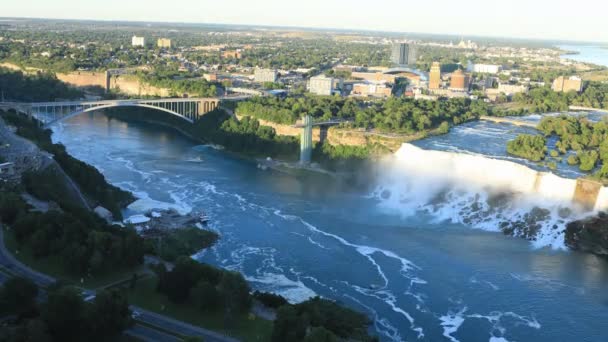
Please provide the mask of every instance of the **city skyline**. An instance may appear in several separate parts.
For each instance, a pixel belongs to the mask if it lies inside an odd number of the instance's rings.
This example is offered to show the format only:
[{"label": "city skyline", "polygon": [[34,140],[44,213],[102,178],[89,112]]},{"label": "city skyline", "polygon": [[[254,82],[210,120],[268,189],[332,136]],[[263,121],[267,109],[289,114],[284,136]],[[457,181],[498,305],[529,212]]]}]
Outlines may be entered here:
[{"label": "city skyline", "polygon": [[[482,0],[463,0],[457,8],[449,0],[436,0],[422,3],[409,1],[396,3],[389,0],[379,0],[374,3],[373,11],[365,10],[370,4],[361,0],[343,1],[331,1],[311,0],[294,12],[294,7],[277,0],[262,0],[254,4],[243,0],[236,0],[220,3],[207,1],[183,0],[176,2],[134,0],[127,2],[112,0],[87,2],[87,10],[83,12],[81,3],[75,0],[59,0],[51,2],[39,0],[27,0],[7,4],[3,9],[3,17],[120,21],[214,24],[232,24],[323,29],[336,29],[378,31],[402,33],[422,33],[446,35],[576,41],[587,42],[608,42],[608,32],[602,28],[602,11],[587,11],[585,16],[577,16],[570,5],[563,0],[530,2],[522,0],[513,0],[507,8],[490,7]],[[587,9],[599,6],[592,0],[580,0],[577,4],[578,8]]]}]

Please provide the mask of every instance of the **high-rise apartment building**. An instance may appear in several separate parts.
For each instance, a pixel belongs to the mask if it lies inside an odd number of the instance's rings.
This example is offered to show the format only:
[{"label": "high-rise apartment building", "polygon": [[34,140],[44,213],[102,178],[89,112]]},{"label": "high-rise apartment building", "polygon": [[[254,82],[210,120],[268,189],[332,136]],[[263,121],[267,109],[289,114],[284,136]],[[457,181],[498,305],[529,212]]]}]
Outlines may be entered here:
[{"label": "high-rise apartment building", "polygon": [[308,87],[310,92],[319,95],[333,95],[335,89],[334,84],[336,81],[336,79],[322,75],[319,76],[311,77],[309,81]]},{"label": "high-rise apartment building", "polygon": [[271,82],[276,82],[278,74],[276,70],[268,69],[263,69],[257,68],[254,73],[255,81],[260,83]]},{"label": "high-rise apartment building", "polygon": [[404,43],[400,43],[394,45],[392,49],[391,58],[392,63],[399,65],[414,65],[416,61],[416,50],[415,46],[410,44]]}]

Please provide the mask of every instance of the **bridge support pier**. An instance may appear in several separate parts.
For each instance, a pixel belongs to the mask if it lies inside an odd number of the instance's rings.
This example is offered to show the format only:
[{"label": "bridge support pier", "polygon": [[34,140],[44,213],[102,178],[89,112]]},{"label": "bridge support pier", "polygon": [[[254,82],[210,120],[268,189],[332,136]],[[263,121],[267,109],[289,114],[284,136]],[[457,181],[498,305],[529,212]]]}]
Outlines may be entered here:
[{"label": "bridge support pier", "polygon": [[303,119],[303,128],[301,136],[300,164],[309,164],[311,160],[313,143],[312,134],[313,121],[311,115],[306,115]]}]

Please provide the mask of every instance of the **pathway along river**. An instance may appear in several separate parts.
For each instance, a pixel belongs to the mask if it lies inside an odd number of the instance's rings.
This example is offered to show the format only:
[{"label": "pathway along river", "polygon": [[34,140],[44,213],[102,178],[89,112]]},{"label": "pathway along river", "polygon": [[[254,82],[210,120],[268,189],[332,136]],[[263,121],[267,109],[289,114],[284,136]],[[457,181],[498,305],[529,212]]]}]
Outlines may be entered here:
[{"label": "pathway along river", "polygon": [[[142,198],[128,209],[126,215],[134,215],[153,208],[172,207],[184,212],[203,208],[211,218],[211,226],[223,236],[215,248],[195,256],[198,260],[243,272],[255,288],[279,293],[296,302],[317,295],[333,298],[370,315],[374,320],[374,329],[383,341],[421,340],[430,341],[606,341],[608,337],[608,264],[595,256],[537,247],[527,241],[473,228],[465,224],[441,222],[428,211],[416,211],[413,215],[383,204],[382,197],[346,189],[321,176],[296,177],[258,168],[253,164],[207,146],[198,145],[173,132],[162,128],[107,119],[103,114],[85,114],[54,127],[54,139],[65,144],[70,153],[100,169],[111,182],[132,191]],[[460,150],[467,145],[466,139],[479,150],[479,140],[486,133],[488,139],[514,135],[508,126],[473,123],[458,128],[449,136],[458,138]],[[441,147],[449,151],[451,140],[445,137],[420,143],[424,148]]]}]

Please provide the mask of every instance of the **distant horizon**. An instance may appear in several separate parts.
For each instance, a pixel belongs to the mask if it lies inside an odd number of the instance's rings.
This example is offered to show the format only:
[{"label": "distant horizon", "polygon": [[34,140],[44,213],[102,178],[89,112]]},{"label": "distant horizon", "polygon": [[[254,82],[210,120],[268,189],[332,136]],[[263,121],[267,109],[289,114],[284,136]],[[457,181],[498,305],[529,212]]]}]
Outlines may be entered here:
[{"label": "distant horizon", "polygon": [[565,44],[605,46],[608,47],[608,41],[578,40],[573,40],[553,38],[525,37],[494,35],[467,34],[465,35],[453,33],[429,32],[420,32],[394,31],[377,29],[325,27],[290,25],[269,25],[250,23],[207,22],[181,21],[145,20],[129,19],[83,18],[61,17],[28,17],[24,16],[14,17],[1,16],[0,21],[33,20],[37,20],[85,22],[122,23],[149,24],[203,25],[216,26],[231,26],[236,27],[241,26],[253,28],[287,29],[294,30],[306,30],[322,32],[332,32],[339,31],[369,33],[377,33],[428,36],[436,36],[437,38],[450,37],[467,40],[480,39],[490,39],[528,41]]},{"label": "distant horizon", "polygon": [[3,5],[2,16],[18,18],[42,19],[144,22],[235,25],[324,29],[333,28],[338,29],[376,32],[449,35],[454,36],[480,36],[496,38],[599,43],[608,44],[608,32],[605,28],[605,12],[596,0],[578,0],[574,7],[569,0],[511,0],[507,7],[481,0],[462,0],[456,4],[450,0],[427,0],[423,2],[410,0],[376,0],[372,3],[365,0],[309,0],[302,2],[279,0],[227,0],[219,2],[212,0],[176,0],[172,1],[158,0],[91,0],[84,2],[77,0],[22,0],[9,2]]}]

